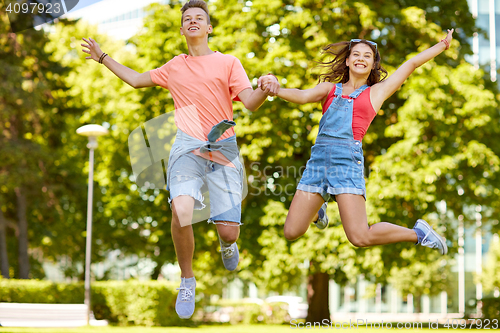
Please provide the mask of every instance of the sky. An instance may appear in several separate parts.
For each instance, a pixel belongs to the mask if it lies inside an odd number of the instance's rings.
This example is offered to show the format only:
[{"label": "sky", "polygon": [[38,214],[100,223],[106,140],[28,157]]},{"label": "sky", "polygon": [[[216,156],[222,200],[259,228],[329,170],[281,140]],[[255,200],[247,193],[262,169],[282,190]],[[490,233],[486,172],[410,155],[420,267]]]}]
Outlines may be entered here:
[{"label": "sky", "polygon": [[83,8],[98,2],[103,1],[101,0],[79,0],[78,5],[71,11],[75,11]]}]

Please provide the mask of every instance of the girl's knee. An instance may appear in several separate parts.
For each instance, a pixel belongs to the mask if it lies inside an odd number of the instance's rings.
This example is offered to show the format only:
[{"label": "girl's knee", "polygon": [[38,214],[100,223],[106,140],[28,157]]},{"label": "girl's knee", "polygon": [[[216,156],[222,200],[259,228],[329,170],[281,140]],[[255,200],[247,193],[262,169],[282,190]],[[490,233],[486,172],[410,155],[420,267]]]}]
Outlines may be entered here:
[{"label": "girl's knee", "polygon": [[369,243],[368,235],[364,235],[360,233],[352,233],[350,234],[346,234],[348,239],[352,245],[356,246],[357,247],[365,247],[370,246],[370,241]]},{"label": "girl's knee", "polygon": [[297,233],[297,231],[290,227],[286,227],[288,226],[285,224],[284,231],[284,235],[287,240],[292,241],[296,239],[301,235]]}]

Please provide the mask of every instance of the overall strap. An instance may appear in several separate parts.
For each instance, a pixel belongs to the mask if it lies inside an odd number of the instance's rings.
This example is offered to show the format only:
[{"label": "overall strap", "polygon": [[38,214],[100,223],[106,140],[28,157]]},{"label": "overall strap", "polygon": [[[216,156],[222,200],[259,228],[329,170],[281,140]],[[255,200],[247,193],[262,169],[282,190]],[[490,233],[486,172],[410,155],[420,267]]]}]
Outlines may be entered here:
[{"label": "overall strap", "polygon": [[357,89],[352,93],[348,96],[353,99],[354,99],[358,97],[362,92],[368,88],[368,84],[367,86],[366,84],[362,86]]},{"label": "overall strap", "polygon": [[339,97],[342,96],[342,83],[337,83],[335,86],[335,97]]}]

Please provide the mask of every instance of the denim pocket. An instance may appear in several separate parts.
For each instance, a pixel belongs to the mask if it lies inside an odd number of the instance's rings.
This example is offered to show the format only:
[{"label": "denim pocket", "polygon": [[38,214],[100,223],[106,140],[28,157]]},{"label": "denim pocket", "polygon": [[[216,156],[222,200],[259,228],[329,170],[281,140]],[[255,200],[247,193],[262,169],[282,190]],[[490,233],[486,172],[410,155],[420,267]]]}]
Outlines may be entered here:
[{"label": "denim pocket", "polygon": [[362,147],[360,143],[356,141],[351,146],[351,152],[353,161],[355,164],[357,166],[361,168],[365,167],[364,166],[364,162],[363,153]]}]

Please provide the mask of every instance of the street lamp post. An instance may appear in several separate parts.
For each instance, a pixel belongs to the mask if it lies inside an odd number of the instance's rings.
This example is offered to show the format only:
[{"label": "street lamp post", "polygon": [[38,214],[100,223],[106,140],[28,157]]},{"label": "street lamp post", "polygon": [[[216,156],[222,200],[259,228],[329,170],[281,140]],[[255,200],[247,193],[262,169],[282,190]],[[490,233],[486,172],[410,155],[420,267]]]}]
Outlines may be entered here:
[{"label": "street lamp post", "polygon": [[90,323],[91,302],[90,283],[91,248],[92,242],[92,221],[93,199],[93,189],[94,155],[94,151],[98,146],[97,137],[108,134],[108,130],[100,125],[92,124],[83,126],[77,129],[76,133],[83,136],[87,136],[89,141],[87,145],[89,149],[89,168],[88,191],[87,223],[86,230],[86,244],[85,267],[85,303],[87,306],[87,325],[91,324]]}]

